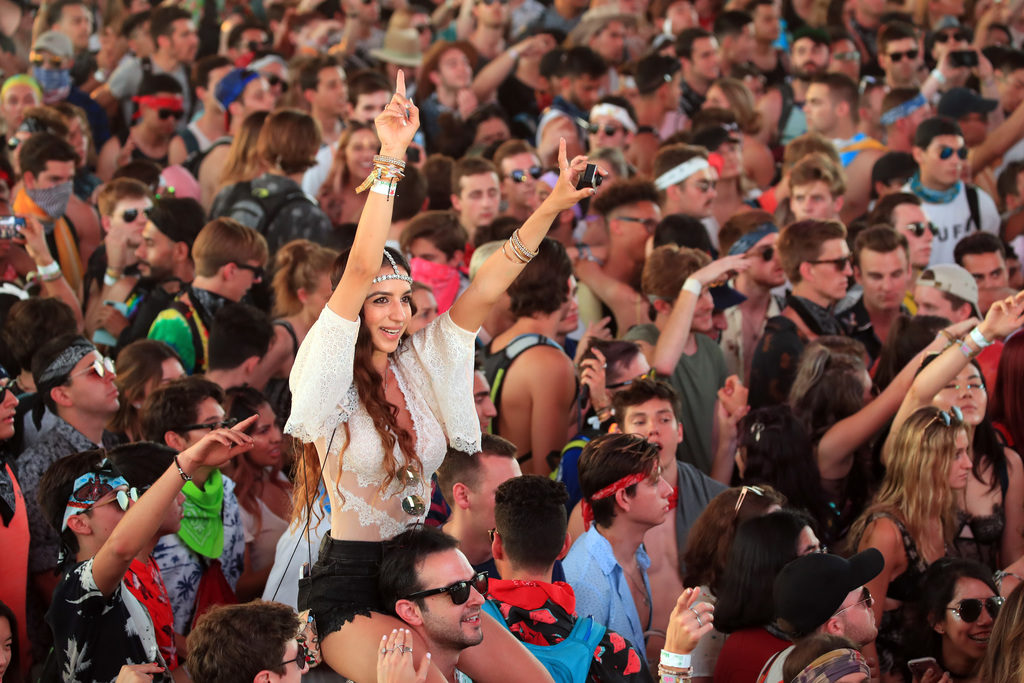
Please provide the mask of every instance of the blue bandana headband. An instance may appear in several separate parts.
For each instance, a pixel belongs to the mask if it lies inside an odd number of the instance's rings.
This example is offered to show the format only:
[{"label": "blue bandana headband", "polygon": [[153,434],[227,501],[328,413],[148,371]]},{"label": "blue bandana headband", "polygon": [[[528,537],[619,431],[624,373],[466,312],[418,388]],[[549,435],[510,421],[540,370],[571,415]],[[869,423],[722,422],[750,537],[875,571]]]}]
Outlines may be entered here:
[{"label": "blue bandana headband", "polygon": [[919,93],[918,95],[911,99],[898,105],[883,113],[880,119],[881,124],[886,126],[891,125],[900,120],[909,116],[914,112],[927,104],[925,97]]},{"label": "blue bandana headband", "polygon": [[98,470],[85,473],[77,478],[73,483],[71,496],[66,506],[62,522],[61,533],[65,530],[71,517],[85,512],[113,490],[120,488],[129,488],[129,484],[122,475],[116,472],[109,460],[104,459]]},{"label": "blue bandana headband", "polygon": [[744,254],[752,248],[755,244],[768,235],[778,233],[779,229],[773,223],[767,222],[760,225],[752,232],[745,234],[732,245],[728,251],[728,255],[735,255]]}]

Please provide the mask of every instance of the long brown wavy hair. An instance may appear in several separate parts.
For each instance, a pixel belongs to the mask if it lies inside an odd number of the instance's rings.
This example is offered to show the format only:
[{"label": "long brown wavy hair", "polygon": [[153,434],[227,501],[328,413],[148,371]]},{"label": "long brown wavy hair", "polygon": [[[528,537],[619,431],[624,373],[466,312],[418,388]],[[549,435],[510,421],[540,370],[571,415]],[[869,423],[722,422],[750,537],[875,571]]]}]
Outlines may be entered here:
[{"label": "long brown wavy hair", "polygon": [[[385,454],[382,464],[386,475],[378,491],[383,492],[397,477],[399,463],[392,450],[397,443],[407,462],[422,473],[422,463],[416,452],[412,434],[398,423],[398,408],[386,400],[384,389],[384,379],[374,368],[371,361],[374,348],[370,332],[361,318],[356,341],[353,368],[353,379],[360,401],[371,418]],[[310,521],[316,513],[317,525],[322,518],[314,503],[319,496],[319,486],[322,470],[319,455],[314,444],[295,441],[295,468],[294,472],[295,492],[292,524],[297,526],[309,513]],[[331,274],[332,286],[337,289],[351,250],[345,250],[336,260]],[[348,421],[341,424],[346,444],[339,453],[338,477],[334,481],[335,490],[340,496],[339,482],[341,471],[340,461],[351,440]],[[396,250],[386,247],[396,264],[408,274],[411,270],[404,256]],[[382,258],[382,266],[391,266],[387,258]]]}]

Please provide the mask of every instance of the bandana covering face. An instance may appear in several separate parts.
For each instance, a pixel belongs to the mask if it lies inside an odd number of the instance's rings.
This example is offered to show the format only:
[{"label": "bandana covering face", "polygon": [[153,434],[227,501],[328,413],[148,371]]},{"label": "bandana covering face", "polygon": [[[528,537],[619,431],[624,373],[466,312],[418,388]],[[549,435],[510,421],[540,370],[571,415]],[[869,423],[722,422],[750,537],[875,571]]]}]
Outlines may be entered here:
[{"label": "bandana covering face", "polygon": [[645,473],[634,473],[623,478],[598,491],[588,498],[583,498],[581,512],[582,512],[585,529],[589,529],[593,520],[593,511],[590,502],[614,496],[618,492],[626,489],[631,486],[639,483],[648,478],[649,474]]},{"label": "bandana covering face", "polygon": [[443,313],[449,309],[457,297],[460,283],[459,273],[457,269],[446,264],[429,261],[415,256],[410,262],[411,271],[414,279],[431,287],[438,305],[438,314]]},{"label": "bandana covering face", "polygon": [[73,181],[66,182],[49,188],[25,188],[25,191],[35,204],[46,213],[49,218],[55,220],[63,215],[73,192]]},{"label": "bandana covering face", "polygon": [[72,81],[69,69],[51,69],[33,66],[33,75],[43,90],[43,104],[52,104],[65,100],[70,92]]}]

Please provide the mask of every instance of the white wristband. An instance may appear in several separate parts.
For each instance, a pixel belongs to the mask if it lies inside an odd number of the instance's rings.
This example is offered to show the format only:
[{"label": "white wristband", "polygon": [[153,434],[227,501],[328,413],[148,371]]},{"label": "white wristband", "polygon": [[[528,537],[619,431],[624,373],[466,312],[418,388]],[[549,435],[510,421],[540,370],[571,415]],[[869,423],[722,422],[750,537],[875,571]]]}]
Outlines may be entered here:
[{"label": "white wristband", "polygon": [[682,287],[682,291],[687,291],[698,297],[700,297],[703,290],[703,286],[697,279],[690,277],[687,278]]},{"label": "white wristband", "polygon": [[41,277],[51,277],[61,273],[61,268],[59,263],[55,260],[44,266],[37,266],[36,271]]},{"label": "white wristband", "polygon": [[520,55],[519,51],[515,47],[511,47],[505,52],[513,61],[517,61]]},{"label": "white wristband", "polygon": [[930,76],[936,79],[940,84],[944,84],[947,82],[947,78],[946,78],[939,68],[935,68],[930,72]]},{"label": "white wristband", "polygon": [[980,331],[978,327],[974,327],[969,334],[970,338],[977,345],[980,350],[992,345],[993,342],[986,339]]},{"label": "white wristband", "polygon": [[397,189],[397,182],[387,182],[379,180],[375,180],[371,185],[370,192],[374,192],[385,196],[390,199],[394,197]]},{"label": "white wristband", "polygon": [[685,669],[690,668],[691,654],[679,654],[662,649],[660,656],[660,664],[667,667]]}]

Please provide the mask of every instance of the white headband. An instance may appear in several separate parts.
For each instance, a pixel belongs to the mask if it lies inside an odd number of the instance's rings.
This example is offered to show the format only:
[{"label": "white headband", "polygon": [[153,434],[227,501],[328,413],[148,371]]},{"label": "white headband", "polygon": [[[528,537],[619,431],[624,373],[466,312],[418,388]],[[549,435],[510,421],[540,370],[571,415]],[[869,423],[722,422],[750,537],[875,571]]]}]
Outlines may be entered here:
[{"label": "white headband", "polygon": [[657,178],[655,183],[656,187],[659,191],[664,190],[686,179],[699,171],[710,167],[708,160],[702,157],[698,156],[687,160],[666,172]]},{"label": "white headband", "polygon": [[605,116],[613,118],[622,124],[625,129],[634,134],[637,132],[637,127],[625,109],[616,105],[608,103],[601,103],[594,106],[591,110],[589,115],[592,123],[596,116]]}]

